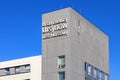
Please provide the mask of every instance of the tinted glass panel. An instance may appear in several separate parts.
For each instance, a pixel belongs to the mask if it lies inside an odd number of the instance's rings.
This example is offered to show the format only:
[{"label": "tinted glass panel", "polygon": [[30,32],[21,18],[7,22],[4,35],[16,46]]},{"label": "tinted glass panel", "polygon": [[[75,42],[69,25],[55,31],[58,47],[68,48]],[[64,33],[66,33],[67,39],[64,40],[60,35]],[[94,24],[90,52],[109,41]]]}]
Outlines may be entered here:
[{"label": "tinted glass panel", "polygon": [[59,72],[59,80],[65,80],[65,72]]}]

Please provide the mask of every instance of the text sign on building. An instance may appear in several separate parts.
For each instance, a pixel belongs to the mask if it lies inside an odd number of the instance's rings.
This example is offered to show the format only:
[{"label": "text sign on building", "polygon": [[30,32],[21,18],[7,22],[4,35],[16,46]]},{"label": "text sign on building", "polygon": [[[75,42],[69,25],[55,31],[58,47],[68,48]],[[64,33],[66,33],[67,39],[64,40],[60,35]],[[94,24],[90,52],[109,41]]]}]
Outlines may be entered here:
[{"label": "text sign on building", "polygon": [[64,19],[60,19],[57,21],[52,21],[49,23],[43,23],[42,27],[42,31],[43,37],[42,35],[43,38],[41,39],[48,39],[57,37],[64,36],[68,34],[67,28],[68,26],[67,20],[65,17]]}]

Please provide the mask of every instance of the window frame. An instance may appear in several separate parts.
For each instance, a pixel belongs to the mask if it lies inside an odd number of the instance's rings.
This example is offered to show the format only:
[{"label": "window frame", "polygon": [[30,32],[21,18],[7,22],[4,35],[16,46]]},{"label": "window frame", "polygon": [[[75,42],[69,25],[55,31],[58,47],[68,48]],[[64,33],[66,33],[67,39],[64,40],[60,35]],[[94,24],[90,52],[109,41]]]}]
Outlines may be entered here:
[{"label": "window frame", "polygon": [[[65,80],[65,71],[61,71],[59,72],[58,73],[58,80]],[[63,77],[64,78],[60,78],[61,74]]]},{"label": "window frame", "polygon": [[[59,55],[57,61],[58,69],[62,69],[65,68],[65,62],[66,64],[65,57],[66,59],[65,55],[61,55],[60,57]],[[62,62],[63,62],[63,63],[62,64]]]},{"label": "window frame", "polygon": [[[25,72],[30,72],[31,68],[30,64],[29,64],[25,65]],[[28,65],[30,67],[27,69]]]},{"label": "window frame", "polygon": [[17,75],[17,73],[20,73],[20,66],[16,66],[14,67],[14,71]]}]

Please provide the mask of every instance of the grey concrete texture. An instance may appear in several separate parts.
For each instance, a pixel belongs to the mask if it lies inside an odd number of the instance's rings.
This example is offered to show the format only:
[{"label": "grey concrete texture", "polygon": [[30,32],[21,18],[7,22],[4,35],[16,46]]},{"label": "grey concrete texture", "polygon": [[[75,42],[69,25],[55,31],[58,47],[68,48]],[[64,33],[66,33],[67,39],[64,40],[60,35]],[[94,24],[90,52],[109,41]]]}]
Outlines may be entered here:
[{"label": "grey concrete texture", "polygon": [[42,23],[46,23],[52,21],[56,21],[60,19],[67,18],[68,20],[68,27],[67,32],[68,30],[68,35],[66,36],[62,36],[48,39],[42,40],[42,80],[57,80],[58,78],[58,73],[59,71],[57,67],[57,62],[58,56],[63,55],[65,55],[65,69],[62,70],[65,71],[65,80],[84,80],[85,75],[84,68],[84,63],[86,62],[109,74],[109,59],[108,40],[108,36],[105,34],[100,30],[83,17],[71,8],[69,8],[71,7],[59,10],[58,10],[44,14],[42,16]]}]

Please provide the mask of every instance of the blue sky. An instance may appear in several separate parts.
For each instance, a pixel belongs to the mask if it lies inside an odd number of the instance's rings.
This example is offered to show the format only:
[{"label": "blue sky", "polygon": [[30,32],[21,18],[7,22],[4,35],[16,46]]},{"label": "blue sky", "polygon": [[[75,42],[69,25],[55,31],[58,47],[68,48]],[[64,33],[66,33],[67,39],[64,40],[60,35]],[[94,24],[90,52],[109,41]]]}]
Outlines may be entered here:
[{"label": "blue sky", "polygon": [[0,61],[2,61],[19,58],[36,55],[38,55],[42,53],[41,50],[41,14],[47,12],[62,8],[70,6],[80,13],[85,17],[91,22],[104,32],[109,36],[109,45],[110,51],[109,49],[110,55],[110,72],[111,80],[117,80],[119,79],[120,65],[120,40],[120,1],[118,0],[0,0]]}]

